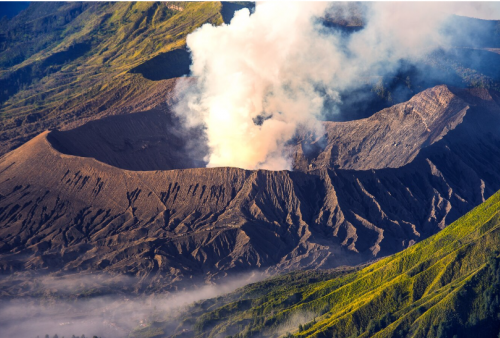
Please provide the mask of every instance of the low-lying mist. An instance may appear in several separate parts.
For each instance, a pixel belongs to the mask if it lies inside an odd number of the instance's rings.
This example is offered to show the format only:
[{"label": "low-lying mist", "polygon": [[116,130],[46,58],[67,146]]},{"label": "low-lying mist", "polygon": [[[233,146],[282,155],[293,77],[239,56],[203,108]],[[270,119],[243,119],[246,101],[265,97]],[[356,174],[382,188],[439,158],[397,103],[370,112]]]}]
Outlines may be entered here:
[{"label": "low-lying mist", "polygon": [[185,306],[200,300],[212,298],[232,291],[247,284],[261,280],[267,276],[257,271],[223,278],[216,284],[208,284],[164,294],[135,293],[134,290],[139,282],[138,278],[119,275],[110,275],[99,273],[83,275],[79,274],[60,276],[31,276],[23,274],[13,275],[0,279],[2,298],[0,302],[0,338],[32,338],[58,335],[59,338],[85,335],[85,337],[121,338],[126,337],[135,329],[147,326],[153,321],[161,321],[175,317]]},{"label": "low-lying mist", "polygon": [[[257,4],[253,14],[246,8],[236,12],[231,22],[217,27],[206,24],[188,36],[187,45],[192,54],[191,74],[198,79],[196,85],[188,87],[180,81],[178,90],[181,98],[176,108],[178,115],[184,118],[187,126],[203,126],[210,153],[206,158],[209,167],[230,166],[251,169],[261,168],[277,170],[289,169],[293,166],[285,147],[299,130],[321,137],[324,133],[321,121],[342,113],[340,109],[344,93],[354,92],[367,84],[377,83],[381,77],[394,75],[401,69],[402,61],[415,65],[436,50],[449,48],[458,43],[455,38],[467,25],[456,25],[450,30],[450,15],[455,14],[499,20],[500,7],[499,3],[417,3],[405,2],[352,4],[320,2],[264,2]],[[343,25],[343,30],[337,24],[325,24],[331,18]],[[459,41],[469,46],[473,41],[463,40]],[[362,26],[351,27],[358,22],[362,22]]]}]

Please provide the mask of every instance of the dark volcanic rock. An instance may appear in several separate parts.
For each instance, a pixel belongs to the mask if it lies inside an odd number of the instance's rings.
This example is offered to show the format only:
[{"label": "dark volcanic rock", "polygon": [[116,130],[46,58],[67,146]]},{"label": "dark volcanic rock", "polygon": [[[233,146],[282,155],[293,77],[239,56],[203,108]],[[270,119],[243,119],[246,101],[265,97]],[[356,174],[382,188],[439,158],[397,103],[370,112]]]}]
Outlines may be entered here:
[{"label": "dark volcanic rock", "polygon": [[[344,123],[326,123],[328,146],[308,163],[300,145],[297,149],[297,167],[307,169],[294,171],[250,171],[232,168],[213,168],[155,171],[128,171],[116,167],[127,167],[116,157],[100,153],[113,166],[88,158],[64,154],[56,150],[48,139],[56,139],[65,144],[67,153],[89,156],[98,143],[80,144],[76,141],[86,133],[104,135],[105,126],[89,125],[72,134],[72,141],[59,133],[44,133],[0,159],[0,268],[3,272],[29,270],[80,272],[102,271],[140,276],[149,290],[167,289],[194,277],[217,278],[231,272],[266,268],[272,272],[308,267],[329,267],[358,263],[399,251],[439,230],[482,202],[500,188],[500,109],[497,97],[485,90],[454,91],[442,86],[421,92],[408,102],[380,112],[368,119]],[[115,119],[117,126],[103,140],[103,152],[112,148],[108,142],[114,138],[121,122],[125,128],[139,128],[141,124],[137,121],[127,127],[127,119]],[[153,152],[142,158],[145,169],[155,157]],[[133,155],[133,150],[122,158],[129,162]],[[138,130],[134,132],[137,141],[143,134]],[[152,128],[148,123],[143,123],[144,128]]]}]

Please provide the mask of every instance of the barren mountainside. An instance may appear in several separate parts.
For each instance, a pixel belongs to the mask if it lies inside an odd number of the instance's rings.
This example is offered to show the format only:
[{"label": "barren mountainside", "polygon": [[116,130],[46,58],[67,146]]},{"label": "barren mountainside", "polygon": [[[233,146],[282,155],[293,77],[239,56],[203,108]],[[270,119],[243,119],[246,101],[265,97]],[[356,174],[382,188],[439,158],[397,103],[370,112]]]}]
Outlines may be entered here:
[{"label": "barren mountainside", "polygon": [[183,141],[165,124],[150,122],[170,115],[168,107],[125,116],[95,121],[75,130],[45,132],[0,159],[0,229],[1,247],[0,264],[2,271],[118,272],[142,277],[141,285],[151,291],[178,287],[181,281],[219,278],[227,273],[263,269],[273,272],[310,267],[332,267],[363,262],[399,251],[437,232],[483,201],[500,188],[500,141],[499,134],[500,110],[498,96],[485,89],[461,90],[440,86],[419,93],[409,101],[382,111],[367,119],[343,123],[326,123],[326,147],[310,160],[303,153],[305,139],[296,147],[296,171],[251,171],[234,168],[202,168],[171,170],[172,164],[156,159],[166,153],[180,167],[190,165],[181,161]]},{"label": "barren mountainside", "polygon": [[[357,120],[346,122],[325,122],[326,139],[316,140],[326,146],[311,162],[313,167],[336,167],[344,169],[364,170],[400,167],[412,161],[422,149],[439,141],[449,131],[454,129],[462,120],[469,108],[468,103],[454,94],[445,86],[438,86],[431,90],[427,90],[415,96],[407,102],[401,103],[385,109],[366,119]],[[307,169],[300,165],[301,160],[299,156],[296,160],[296,167],[303,169]]]}]

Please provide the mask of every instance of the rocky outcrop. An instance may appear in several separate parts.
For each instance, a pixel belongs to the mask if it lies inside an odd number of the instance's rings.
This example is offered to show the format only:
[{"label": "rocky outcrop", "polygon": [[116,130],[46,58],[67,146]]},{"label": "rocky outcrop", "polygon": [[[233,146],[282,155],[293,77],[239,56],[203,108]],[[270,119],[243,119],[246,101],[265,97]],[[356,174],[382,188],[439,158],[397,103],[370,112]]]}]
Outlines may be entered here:
[{"label": "rocky outcrop", "polygon": [[[400,167],[412,161],[422,149],[439,141],[451,130],[461,123],[469,107],[467,102],[453,94],[447,86],[442,85],[424,91],[408,101],[383,110],[368,118],[346,122],[325,122],[325,135],[323,139],[313,140],[302,134],[302,141],[295,160],[295,165],[297,169],[307,170],[310,164],[314,167],[334,167],[344,169],[366,170],[370,169],[395,168]],[[324,150],[314,155],[314,147],[317,153],[321,146],[325,146]]]},{"label": "rocky outcrop", "polygon": [[[119,156],[101,154],[112,166],[88,156],[98,143],[79,144],[74,142],[86,132],[103,135],[97,142],[110,151],[116,151],[107,142],[112,139],[118,140],[117,128],[107,134],[99,127],[90,125],[67,137],[55,132],[46,132],[0,159],[0,269],[5,272],[31,270],[79,272],[101,271],[139,276],[148,291],[175,288],[180,282],[200,278],[216,279],[229,273],[260,269],[274,272],[307,267],[331,267],[362,262],[398,251],[438,231],[483,201],[500,188],[500,109],[497,98],[485,90],[458,91],[442,86],[422,92],[408,102],[380,112],[368,119],[353,122],[326,124],[328,146],[308,163],[301,151],[303,144],[297,147],[297,167],[307,169],[291,171],[250,171],[233,168],[210,168],[139,171],[125,170]],[[60,140],[73,155],[62,153],[54,140]],[[131,145],[146,134],[134,130]],[[138,148],[131,147],[123,157],[129,161]],[[142,158],[143,164],[155,157],[153,152]],[[159,148],[169,145],[165,140]],[[133,128],[142,125],[136,121]]]}]

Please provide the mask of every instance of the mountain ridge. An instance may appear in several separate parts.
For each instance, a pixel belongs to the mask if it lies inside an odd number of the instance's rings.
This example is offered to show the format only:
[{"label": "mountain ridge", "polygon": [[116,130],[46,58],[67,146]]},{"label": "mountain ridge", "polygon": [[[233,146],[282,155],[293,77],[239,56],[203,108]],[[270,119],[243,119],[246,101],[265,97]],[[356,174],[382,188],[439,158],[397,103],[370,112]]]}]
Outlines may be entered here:
[{"label": "mountain ridge", "polygon": [[[451,46],[435,50],[421,60],[399,60],[393,70],[380,78],[374,68],[366,71],[335,99],[321,86],[313,90],[324,96],[322,131],[317,136],[299,130],[286,144],[292,170],[249,170],[228,167],[205,168],[209,152],[204,127],[188,128],[176,112],[176,104],[198,79],[188,76],[192,57],[186,46],[186,36],[202,25],[227,25],[236,11],[246,6],[252,14],[256,5],[246,2],[173,2],[77,3],[34,3],[14,18],[0,18],[0,133],[0,300],[0,336],[37,336],[58,327],[66,337],[92,328],[96,336],[125,336],[135,324],[140,326],[129,337],[237,338],[264,337],[436,337],[497,335],[500,330],[500,257],[498,252],[500,177],[500,113],[499,22],[451,16],[442,28]],[[333,9],[314,21],[321,34],[332,34],[346,41],[365,28],[364,6],[354,4]],[[214,295],[264,276],[276,276],[219,298],[204,300],[180,311],[177,305]],[[161,318],[156,308],[175,309]]]},{"label": "mountain ridge", "polygon": [[[468,111],[461,123],[434,144],[423,148],[413,161],[402,167],[373,170],[351,170],[335,168],[319,168],[303,171],[251,171],[234,168],[216,168],[138,171],[125,170],[88,158],[62,154],[54,148],[47,138],[51,133],[46,132],[0,159],[0,169],[3,180],[0,184],[1,260],[2,271],[99,271],[140,276],[148,292],[174,288],[195,276],[214,281],[229,273],[260,269],[273,273],[302,268],[323,268],[360,263],[399,251],[437,232],[500,189],[498,173],[494,169],[500,162],[500,142],[491,131],[500,117],[500,110],[495,102],[483,100],[472,92]],[[50,167],[50,176],[38,168]],[[481,91],[483,98],[489,98],[487,92]],[[133,136],[126,135],[133,146]]]},{"label": "mountain ridge", "polygon": [[[309,158],[305,159],[307,165],[312,164],[313,167],[332,167],[344,169],[364,170],[400,167],[412,161],[422,149],[438,141],[449,131],[459,125],[471,105],[466,102],[454,93],[445,85],[435,86],[432,90],[426,90],[416,95],[408,101],[385,109],[365,119],[345,122],[324,122],[326,133],[326,140],[319,140],[327,145],[314,159]],[[294,157],[296,169],[307,170],[306,166],[300,162],[305,160],[299,156]],[[500,100],[494,92],[488,99],[496,106]],[[455,92],[465,96],[465,92],[454,88]],[[474,102],[473,95],[469,94],[468,99]],[[486,100],[479,105],[489,105]],[[379,123],[383,125],[385,129],[378,128]],[[419,119],[422,124],[414,121]]]}]

